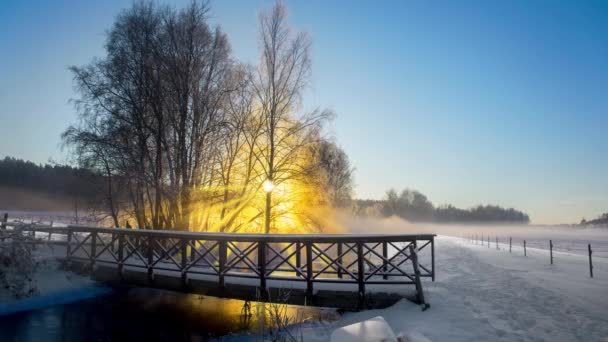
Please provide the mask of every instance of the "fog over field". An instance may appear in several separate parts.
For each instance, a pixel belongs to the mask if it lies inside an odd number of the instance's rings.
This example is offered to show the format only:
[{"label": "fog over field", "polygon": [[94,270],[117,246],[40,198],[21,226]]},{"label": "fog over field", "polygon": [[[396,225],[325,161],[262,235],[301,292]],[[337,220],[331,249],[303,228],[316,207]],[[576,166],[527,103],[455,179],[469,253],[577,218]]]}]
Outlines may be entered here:
[{"label": "fog over field", "polygon": [[477,235],[479,240],[483,234],[485,244],[490,236],[490,247],[494,249],[497,237],[500,244],[508,244],[511,236],[513,246],[522,246],[524,239],[529,248],[549,249],[549,240],[553,241],[555,251],[582,254],[587,254],[587,243],[592,245],[594,256],[601,257],[608,257],[608,227],[588,227],[572,225],[542,225],[464,224],[412,223],[394,216],[387,218],[363,217],[343,216],[340,221],[346,231],[354,233],[408,234],[428,233],[465,238]]}]

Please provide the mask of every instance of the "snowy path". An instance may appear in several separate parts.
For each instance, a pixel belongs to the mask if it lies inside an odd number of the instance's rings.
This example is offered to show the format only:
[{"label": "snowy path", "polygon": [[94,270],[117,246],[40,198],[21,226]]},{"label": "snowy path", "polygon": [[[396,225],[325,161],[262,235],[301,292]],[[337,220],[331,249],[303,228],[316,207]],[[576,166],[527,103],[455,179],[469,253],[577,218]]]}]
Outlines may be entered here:
[{"label": "snowy path", "polygon": [[564,254],[556,256],[556,265],[550,265],[544,252],[531,250],[527,257],[506,251],[473,245],[462,239],[441,236],[437,241],[437,265],[438,277],[435,283],[427,282],[425,286],[426,294],[431,304],[430,310],[421,312],[419,307],[407,301],[402,301],[387,309],[348,314],[341,320],[326,327],[305,333],[309,341],[328,339],[326,331],[379,315],[383,316],[395,331],[419,332],[435,341],[608,341],[608,268],[605,260],[598,260],[596,267],[596,278],[590,279],[586,270],[586,258]]}]

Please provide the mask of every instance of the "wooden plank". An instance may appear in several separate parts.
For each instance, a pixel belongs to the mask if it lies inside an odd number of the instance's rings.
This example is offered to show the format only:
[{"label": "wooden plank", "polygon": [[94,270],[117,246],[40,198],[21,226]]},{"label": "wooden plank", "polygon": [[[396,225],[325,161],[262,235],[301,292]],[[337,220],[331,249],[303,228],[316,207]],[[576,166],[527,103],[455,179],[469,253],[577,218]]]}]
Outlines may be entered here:
[{"label": "wooden plank", "polygon": [[[374,234],[247,234],[195,232],[190,232],[170,230],[132,229],[116,228],[108,228],[74,225],[70,225],[62,229],[65,230],[75,230],[79,232],[115,233],[123,233],[138,237],[145,236],[153,236],[164,239],[173,238],[188,238],[202,240],[211,240],[218,241],[223,240],[235,242],[249,242],[254,241],[275,242],[303,242],[328,243],[347,242],[351,243],[358,242],[365,242],[369,243],[386,241],[389,242],[402,242],[420,240],[429,240],[437,235],[433,234],[388,234],[384,235]],[[41,229],[32,228],[37,231]]]}]

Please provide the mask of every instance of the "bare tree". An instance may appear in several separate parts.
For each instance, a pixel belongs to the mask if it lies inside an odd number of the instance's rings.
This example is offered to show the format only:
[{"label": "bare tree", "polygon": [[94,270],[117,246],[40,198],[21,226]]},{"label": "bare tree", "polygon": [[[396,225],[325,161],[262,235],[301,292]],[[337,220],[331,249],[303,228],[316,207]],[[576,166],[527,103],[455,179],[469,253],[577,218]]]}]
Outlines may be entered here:
[{"label": "bare tree", "polygon": [[[287,24],[285,7],[279,2],[268,12],[260,16],[260,64],[255,68],[240,64],[231,58],[228,38],[220,29],[208,27],[206,2],[194,3],[182,10],[141,2],[122,12],[108,34],[105,56],[85,66],[71,68],[80,97],[75,101],[80,115],[80,123],[67,129],[63,136],[65,144],[73,146],[80,164],[104,176],[106,188],[105,205],[114,225],[118,226],[122,216],[134,218],[139,228],[171,228],[187,230],[252,231],[262,228],[267,234],[276,218],[290,215],[305,218],[299,222],[319,226],[319,219],[310,213],[317,203],[335,203],[326,199],[328,184],[337,189],[332,199],[348,192],[348,184],[342,178],[351,176],[339,167],[348,167],[347,158],[325,147],[320,128],[331,113],[318,110],[301,114],[301,96],[310,75],[309,38],[303,33],[292,33]],[[262,192],[266,180],[278,190]],[[339,159],[333,165],[330,159],[335,157]],[[343,173],[329,175],[337,170]]]},{"label": "bare tree", "polygon": [[[306,33],[300,32],[293,35],[287,23],[287,9],[281,2],[277,2],[269,11],[261,14],[259,21],[259,38],[261,50],[261,58],[254,85],[263,127],[263,138],[259,142],[256,154],[262,168],[267,182],[273,186],[277,186],[288,179],[295,177],[305,172],[301,164],[297,163],[297,155],[315,136],[323,120],[330,113],[317,111],[298,117],[294,114],[299,108],[302,93],[310,75],[310,41]],[[270,233],[272,217],[272,190],[267,188],[265,211],[265,232]]]}]

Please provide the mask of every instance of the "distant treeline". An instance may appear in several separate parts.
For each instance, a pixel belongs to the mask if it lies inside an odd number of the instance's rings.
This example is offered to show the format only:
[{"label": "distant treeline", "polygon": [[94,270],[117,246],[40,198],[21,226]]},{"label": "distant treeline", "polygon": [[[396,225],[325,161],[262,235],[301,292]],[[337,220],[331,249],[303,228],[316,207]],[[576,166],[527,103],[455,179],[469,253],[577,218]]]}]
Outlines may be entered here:
[{"label": "distant treeline", "polygon": [[4,159],[0,159],[0,186],[9,188],[39,192],[51,195],[61,195],[67,197],[71,197],[90,198],[95,196],[95,182],[99,177],[86,170],[63,165],[37,164],[32,162],[6,156]]},{"label": "distant treeline", "polygon": [[583,225],[602,226],[608,226],[608,212],[600,215],[598,218],[587,221],[586,219],[582,219],[581,223],[579,224]]},{"label": "distant treeline", "polygon": [[494,205],[481,205],[468,209],[462,209],[449,205],[442,205],[437,207],[423,194],[415,190],[406,189],[399,193],[392,189],[387,192],[384,200],[356,200],[355,211],[361,215],[377,215],[386,217],[393,216],[397,216],[413,222],[490,222],[513,223],[529,223],[529,216],[524,212],[511,208],[505,208]]}]

